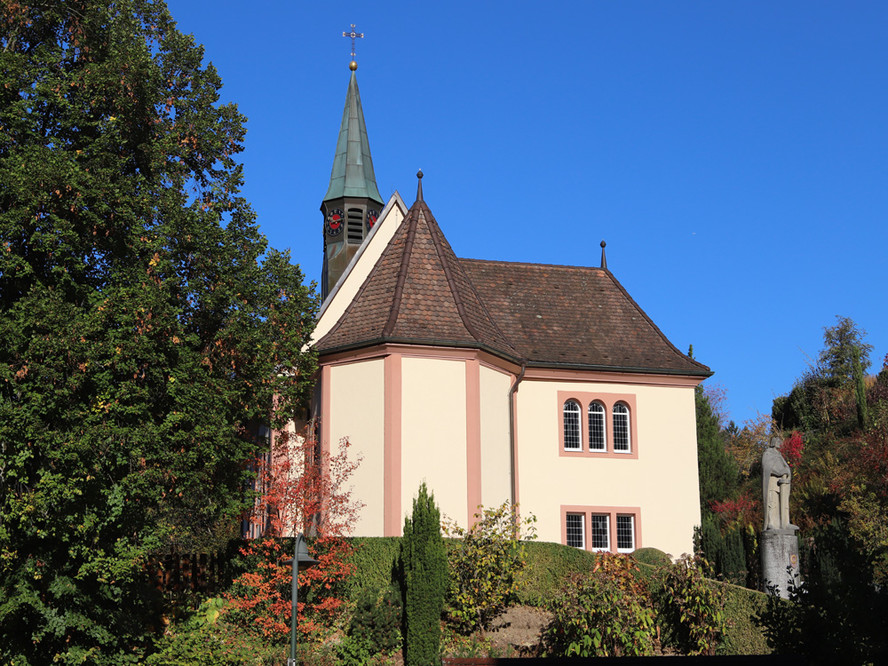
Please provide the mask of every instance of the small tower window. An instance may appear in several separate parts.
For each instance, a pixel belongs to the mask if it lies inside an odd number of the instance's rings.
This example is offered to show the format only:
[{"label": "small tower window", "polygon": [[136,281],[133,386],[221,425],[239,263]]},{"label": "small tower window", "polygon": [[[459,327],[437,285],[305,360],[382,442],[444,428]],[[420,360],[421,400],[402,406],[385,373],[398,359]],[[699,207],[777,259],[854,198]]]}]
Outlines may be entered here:
[{"label": "small tower window", "polygon": [[360,244],[363,240],[363,210],[359,208],[349,208],[347,211],[347,242],[350,244]]}]

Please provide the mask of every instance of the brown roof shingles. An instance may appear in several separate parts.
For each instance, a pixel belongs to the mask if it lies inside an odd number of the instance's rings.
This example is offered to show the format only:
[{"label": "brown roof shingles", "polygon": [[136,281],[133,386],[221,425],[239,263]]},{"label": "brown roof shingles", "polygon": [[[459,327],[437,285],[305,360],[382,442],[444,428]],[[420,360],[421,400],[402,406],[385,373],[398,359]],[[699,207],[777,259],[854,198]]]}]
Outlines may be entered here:
[{"label": "brown roof shingles", "polygon": [[319,353],[324,353],[388,341],[482,348],[517,360],[518,354],[492,321],[473,286],[424,202],[418,201],[414,205],[338,323],[318,343]]},{"label": "brown roof shingles", "polygon": [[678,351],[639,307],[607,269],[462,259],[461,263],[494,319],[507,333],[512,344],[529,364],[675,373],[709,376],[709,369]]},{"label": "brown roof shingles", "polygon": [[456,257],[425,202],[418,199],[339,321],[317,344],[321,354],[389,341],[395,342],[485,349],[509,359],[534,365],[708,376],[710,369],[679,352],[645,314],[607,269],[460,259]]}]

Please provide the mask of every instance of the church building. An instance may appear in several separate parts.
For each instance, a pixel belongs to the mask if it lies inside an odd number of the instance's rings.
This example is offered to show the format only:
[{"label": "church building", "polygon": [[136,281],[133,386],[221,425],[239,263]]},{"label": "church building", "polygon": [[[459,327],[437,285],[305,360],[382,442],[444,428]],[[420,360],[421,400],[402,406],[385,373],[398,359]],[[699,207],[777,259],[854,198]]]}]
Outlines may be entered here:
[{"label": "church building", "polygon": [[438,223],[423,195],[422,173],[417,174],[415,201],[408,207],[397,192],[384,202],[377,187],[353,61],[329,187],[322,203],[324,249],[323,302],[314,337],[320,365],[315,408],[321,447],[330,449],[346,436],[363,459],[352,479],[353,495],[365,503],[353,534],[357,536],[399,536],[421,481],[425,481],[445,515],[468,527],[480,505],[493,508],[508,499],[537,518],[538,538],[590,550],[625,552],[652,545],[676,556],[692,550],[693,529],[700,521],[695,422],[694,388],[712,372],[674,347],[607,268],[603,242],[600,267],[566,266],[458,258],[441,230],[456,221]]}]

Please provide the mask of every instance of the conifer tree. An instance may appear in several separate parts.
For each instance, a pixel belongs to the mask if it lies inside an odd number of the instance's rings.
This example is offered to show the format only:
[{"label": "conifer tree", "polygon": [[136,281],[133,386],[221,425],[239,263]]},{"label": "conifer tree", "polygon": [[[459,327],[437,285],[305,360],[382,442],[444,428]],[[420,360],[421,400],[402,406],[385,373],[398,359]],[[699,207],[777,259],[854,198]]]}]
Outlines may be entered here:
[{"label": "conifer tree", "polygon": [[420,485],[418,496],[414,499],[412,516],[405,519],[400,557],[404,589],[405,659],[407,666],[427,666],[437,663],[439,658],[440,624],[447,582],[446,556],[441,531],[440,512],[424,482]]},{"label": "conifer tree", "polygon": [[247,464],[265,444],[253,434],[258,423],[280,426],[305,399],[314,361],[302,351],[314,320],[314,300],[287,255],[267,249],[248,203],[239,195],[242,168],[235,160],[246,130],[235,106],[219,104],[220,79],[192,38],[179,33],[162,0],[33,2],[0,2],[0,114],[0,663],[124,663],[140,661],[161,626],[153,583],[147,577],[149,559],[175,545],[184,551],[211,550],[231,535],[246,504]]}]

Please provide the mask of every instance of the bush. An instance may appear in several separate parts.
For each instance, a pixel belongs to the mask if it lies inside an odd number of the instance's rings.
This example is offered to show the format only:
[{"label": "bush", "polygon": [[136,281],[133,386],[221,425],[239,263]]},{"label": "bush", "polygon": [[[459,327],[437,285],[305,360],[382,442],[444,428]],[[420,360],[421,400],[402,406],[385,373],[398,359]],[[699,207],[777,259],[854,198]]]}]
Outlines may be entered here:
[{"label": "bush", "polygon": [[534,517],[521,520],[516,507],[507,501],[495,509],[482,509],[475,514],[476,522],[468,531],[454,523],[448,523],[445,534],[456,538],[449,552],[450,588],[450,619],[457,632],[469,634],[479,629],[488,630],[492,621],[515,596],[526,564],[525,544],[520,540],[523,526],[527,540],[535,538]]},{"label": "bush", "polygon": [[274,644],[260,638],[251,632],[242,629],[226,620],[224,613],[226,602],[218,597],[204,602],[192,616],[183,622],[172,625],[156,645],[157,651],[146,659],[145,663],[151,666],[190,666],[194,664],[221,664],[231,666],[262,666],[275,663],[286,653],[286,646],[282,643]]},{"label": "bush", "polygon": [[356,537],[349,539],[353,546],[353,551],[348,560],[354,566],[358,574],[350,578],[346,583],[345,594],[350,601],[357,602],[366,596],[377,597],[386,590],[397,577],[397,573],[401,537]]},{"label": "bush", "polygon": [[667,642],[681,652],[690,655],[713,655],[720,639],[726,629],[724,588],[705,579],[702,568],[696,559],[685,555],[677,562],[661,570],[655,595],[659,612],[659,619]]},{"label": "bush", "polygon": [[638,549],[633,552],[632,556],[637,562],[655,567],[671,566],[672,561],[669,555],[663,551],[652,547]]},{"label": "bush", "polygon": [[602,553],[589,575],[573,575],[550,609],[555,615],[547,634],[547,649],[556,656],[641,656],[651,654],[654,646],[655,626],[651,599],[646,586],[637,575],[638,568],[629,556]]},{"label": "bush", "polygon": [[553,602],[561,589],[570,577],[575,574],[587,574],[595,565],[596,557],[593,553],[564,545],[548,542],[533,542],[526,543],[527,565],[524,574],[524,585],[517,590],[517,601],[523,604],[544,607]]},{"label": "bush", "polygon": [[376,595],[366,594],[357,604],[349,626],[348,633],[349,637],[367,644],[370,650],[370,654],[390,653],[399,645],[400,637],[399,629],[401,621],[401,600],[399,590],[392,584],[381,597]]},{"label": "bush", "polygon": [[441,629],[440,623],[446,587],[446,559],[440,526],[440,512],[423,481],[414,502],[412,516],[405,519],[401,548],[400,567],[402,573],[404,606],[404,652],[406,666],[425,666],[436,663],[438,659]]}]

